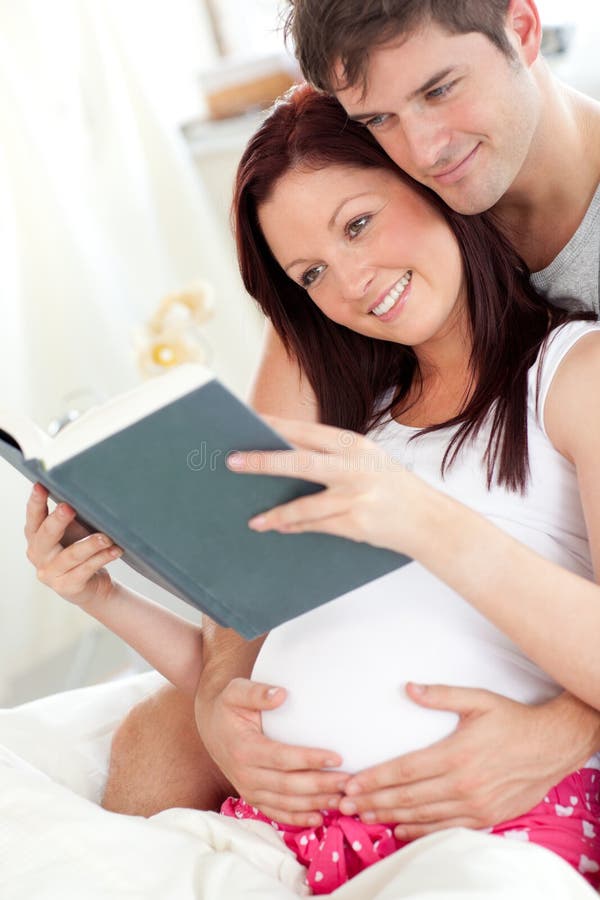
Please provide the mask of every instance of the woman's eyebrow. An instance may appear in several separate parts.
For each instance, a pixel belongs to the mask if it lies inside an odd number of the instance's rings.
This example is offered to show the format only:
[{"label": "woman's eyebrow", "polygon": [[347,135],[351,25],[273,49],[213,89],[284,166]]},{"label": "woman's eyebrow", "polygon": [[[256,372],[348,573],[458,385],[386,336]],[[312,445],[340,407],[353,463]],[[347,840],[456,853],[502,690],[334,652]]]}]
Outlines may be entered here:
[{"label": "woman's eyebrow", "polygon": [[338,206],[337,206],[328,223],[328,228],[332,228],[340,212],[346,204],[354,200],[372,193],[371,191],[363,191],[356,194],[351,195],[343,199]]}]

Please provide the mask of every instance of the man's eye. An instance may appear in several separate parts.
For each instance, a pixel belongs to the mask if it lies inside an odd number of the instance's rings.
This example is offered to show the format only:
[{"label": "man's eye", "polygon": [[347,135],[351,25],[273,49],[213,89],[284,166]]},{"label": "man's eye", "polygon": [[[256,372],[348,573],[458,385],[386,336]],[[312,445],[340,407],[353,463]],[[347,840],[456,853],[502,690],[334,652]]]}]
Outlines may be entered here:
[{"label": "man's eye", "polygon": [[349,222],[346,228],[346,233],[348,237],[353,238],[357,237],[364,229],[370,220],[370,215],[364,215]]},{"label": "man's eye", "polygon": [[303,288],[307,288],[311,286],[325,269],[325,265],[319,265],[311,268],[307,270],[301,275],[300,282]]},{"label": "man's eye", "polygon": [[389,122],[391,118],[390,114],[380,114],[372,117],[364,122],[365,126],[376,130],[381,127],[385,124]]},{"label": "man's eye", "polygon": [[427,99],[438,99],[442,98],[446,96],[450,93],[456,82],[451,82],[440,86],[429,91],[425,95]]}]

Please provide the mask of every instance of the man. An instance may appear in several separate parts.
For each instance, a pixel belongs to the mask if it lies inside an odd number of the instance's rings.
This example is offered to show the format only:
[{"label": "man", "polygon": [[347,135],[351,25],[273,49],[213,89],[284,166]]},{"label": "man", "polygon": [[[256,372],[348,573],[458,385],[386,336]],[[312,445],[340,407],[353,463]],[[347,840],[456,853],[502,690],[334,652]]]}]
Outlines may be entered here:
[{"label": "man", "polygon": [[[364,123],[400,167],[437,192],[452,208],[469,215],[492,207],[534,273],[535,284],[556,298],[579,297],[598,310],[600,253],[600,105],[556,82],[539,54],[541,28],[534,0],[295,0],[288,23],[304,73],[317,87],[335,93],[350,116]],[[230,785],[275,818],[301,825],[319,822],[318,809],[340,801],[344,813],[373,811],[379,821],[398,821],[397,836],[410,839],[452,825],[484,827],[520,814],[538,803],[550,787],[600,749],[600,714],[566,694],[541,707],[529,708],[486,692],[434,686],[410,694],[414,701],[434,708],[455,710],[462,718],[456,733],[436,746],[384,764],[349,780],[320,770],[332,756],[330,751],[283,747],[261,736],[259,711],[284,703],[285,693],[247,682],[261,640],[246,644],[234,634],[208,622],[205,633],[206,667],[196,698],[198,729],[193,722],[192,703],[169,688],[132,712],[115,737],[111,772],[104,803],[110,809],[148,814],[170,805],[214,807]],[[289,360],[274,333],[267,328],[263,359],[250,398],[258,411],[297,418],[308,416],[314,401],[294,362]]]}]

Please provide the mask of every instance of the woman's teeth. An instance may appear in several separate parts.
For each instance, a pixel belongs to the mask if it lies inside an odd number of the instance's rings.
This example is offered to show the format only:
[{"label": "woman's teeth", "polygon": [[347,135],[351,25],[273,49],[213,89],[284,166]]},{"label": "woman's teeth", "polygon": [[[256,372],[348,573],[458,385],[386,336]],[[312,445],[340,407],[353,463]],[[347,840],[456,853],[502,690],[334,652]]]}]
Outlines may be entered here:
[{"label": "woman's teeth", "polygon": [[412,272],[410,269],[392,288],[381,303],[370,312],[377,316],[380,316],[391,310],[410,282],[412,276]]}]

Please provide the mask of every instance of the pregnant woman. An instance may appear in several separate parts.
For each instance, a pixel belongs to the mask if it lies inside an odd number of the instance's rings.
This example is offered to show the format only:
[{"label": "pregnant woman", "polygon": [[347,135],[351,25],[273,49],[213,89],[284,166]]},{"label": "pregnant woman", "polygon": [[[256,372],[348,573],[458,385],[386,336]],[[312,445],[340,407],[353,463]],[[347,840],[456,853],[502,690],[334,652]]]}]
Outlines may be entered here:
[{"label": "pregnant woman", "polygon": [[[600,632],[600,590],[593,580],[600,512],[596,465],[600,418],[585,399],[585,386],[599,378],[600,334],[589,313],[571,314],[552,306],[531,288],[526,268],[486,214],[462,218],[397,169],[363,127],[348,120],[336,101],[303,87],[282,100],[251,141],[240,165],[235,202],[238,245],[243,278],[307,379],[315,401],[315,423],[271,420],[297,450],[281,453],[236,454],[228,463],[237,471],[279,474],[293,470],[327,489],[257,517],[249,527],[333,533],[409,554],[413,563],[272,631],[263,645],[252,676],[287,687],[287,702],[263,717],[264,732],[287,742],[333,747],[343,758],[343,771],[354,771],[438,740],[456,727],[456,716],[411,705],[403,696],[407,679],[484,688],[528,704],[541,703],[566,688],[588,703],[600,705],[597,637]],[[195,661],[175,674],[164,661],[164,615],[139,599],[123,604],[123,588],[112,584],[88,540],[62,551],[57,513],[31,513],[28,520],[29,555],[46,582],[128,639],[143,632],[145,656],[174,681],[196,682],[202,662],[196,630],[180,625],[182,658]],[[564,858],[595,885],[600,869],[600,761],[595,757],[555,787],[531,813],[495,826],[493,831],[544,845]],[[388,824],[374,824],[375,815],[352,815],[345,800],[341,809],[324,810],[323,824],[311,829],[272,823],[305,866],[313,891],[323,894],[402,845]],[[240,818],[271,819],[242,799],[229,798],[222,811]]]}]

